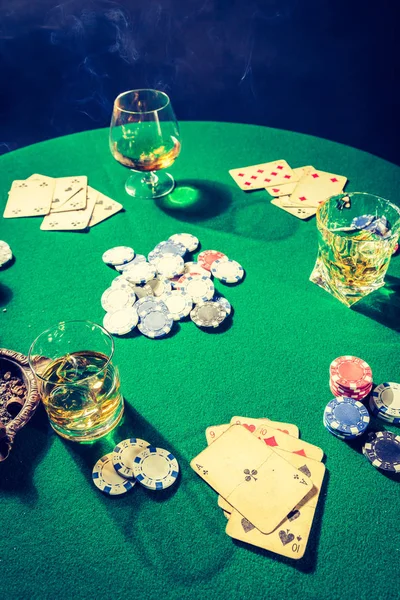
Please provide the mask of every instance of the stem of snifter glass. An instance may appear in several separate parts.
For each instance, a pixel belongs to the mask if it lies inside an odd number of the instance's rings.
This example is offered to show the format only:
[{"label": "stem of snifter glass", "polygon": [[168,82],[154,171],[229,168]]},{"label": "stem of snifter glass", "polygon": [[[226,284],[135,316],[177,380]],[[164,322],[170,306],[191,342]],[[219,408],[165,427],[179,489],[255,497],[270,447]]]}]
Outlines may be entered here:
[{"label": "stem of snifter glass", "polygon": [[145,173],[141,180],[142,183],[146,184],[150,187],[154,188],[157,184],[159,180],[159,179],[155,172],[151,171],[152,172]]}]

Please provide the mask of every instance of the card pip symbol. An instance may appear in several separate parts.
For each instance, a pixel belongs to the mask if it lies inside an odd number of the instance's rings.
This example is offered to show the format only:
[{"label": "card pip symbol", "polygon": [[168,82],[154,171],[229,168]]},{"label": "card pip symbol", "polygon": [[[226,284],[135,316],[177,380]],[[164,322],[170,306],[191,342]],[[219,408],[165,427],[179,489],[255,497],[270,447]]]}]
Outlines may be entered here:
[{"label": "card pip symbol", "polygon": [[249,469],[246,469],[243,471],[246,476],[245,479],[245,481],[251,481],[252,477],[255,481],[256,480],[258,479],[254,476],[258,474],[257,470],[254,470],[254,469],[250,471]]}]

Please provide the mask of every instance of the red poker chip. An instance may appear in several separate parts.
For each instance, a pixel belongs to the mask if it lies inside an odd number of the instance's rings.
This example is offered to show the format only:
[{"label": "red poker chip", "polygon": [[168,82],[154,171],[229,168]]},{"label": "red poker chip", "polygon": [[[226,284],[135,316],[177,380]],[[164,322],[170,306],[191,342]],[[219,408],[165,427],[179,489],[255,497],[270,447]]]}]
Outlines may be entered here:
[{"label": "red poker chip", "polygon": [[394,248],[392,255],[398,254],[397,253],[399,249],[399,244],[397,243]]},{"label": "red poker chip", "polygon": [[211,266],[214,261],[225,258],[229,258],[221,252],[214,250],[205,250],[200,253],[197,258],[197,262],[206,270],[211,271]]},{"label": "red poker chip", "polygon": [[368,363],[357,357],[351,356],[342,356],[331,362],[330,369],[330,377],[332,382],[346,389],[356,390],[357,389],[362,389],[367,385],[372,382],[372,371]]},{"label": "red poker chip", "polygon": [[345,392],[330,384],[330,389],[333,395],[337,397],[339,396],[343,396],[352,398],[360,401],[366,398],[370,394],[372,387],[373,386],[371,386],[364,391],[359,393],[357,393],[353,391],[347,391]]},{"label": "red poker chip", "polygon": [[367,383],[366,385],[359,388],[351,388],[339,385],[334,381],[330,378],[330,384],[332,385],[340,391],[344,392],[362,393],[369,388],[371,388],[373,384],[371,383]]},{"label": "red poker chip", "polygon": [[189,273],[185,273],[185,274],[180,276],[176,283],[176,289],[182,289],[185,283],[189,277],[194,278],[199,277],[197,278],[201,278],[204,276],[200,274],[195,272],[190,272]]}]

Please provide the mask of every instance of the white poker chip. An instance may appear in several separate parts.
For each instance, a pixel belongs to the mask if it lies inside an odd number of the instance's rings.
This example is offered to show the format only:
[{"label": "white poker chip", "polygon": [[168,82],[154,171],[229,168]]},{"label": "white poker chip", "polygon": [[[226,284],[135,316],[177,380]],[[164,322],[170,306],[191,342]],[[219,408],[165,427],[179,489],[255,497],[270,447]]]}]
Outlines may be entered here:
[{"label": "white poker chip", "polygon": [[145,312],[141,312],[140,317],[140,321],[138,324],[138,330],[147,337],[153,339],[163,337],[168,334],[171,330],[174,322],[171,315],[167,311],[165,305],[159,301],[158,304],[152,307]]},{"label": "white poker chip", "polygon": [[3,241],[0,240],[0,268],[11,260],[13,256],[12,251],[10,247],[7,242]]},{"label": "white poker chip", "polygon": [[171,291],[165,294],[162,299],[172,317],[174,321],[178,321],[188,316],[193,307],[193,303],[191,297],[187,293],[180,290],[174,290],[176,291]]},{"label": "white poker chip", "polygon": [[212,274],[218,279],[223,282],[228,283],[236,283],[242,280],[244,274],[244,270],[242,266],[236,261],[231,259],[218,259],[212,263],[211,270]]},{"label": "white poker chip", "polygon": [[165,313],[168,313],[168,309],[162,299],[154,296],[146,296],[139,299],[136,304],[135,307],[139,316],[140,317],[144,316],[147,312],[153,310],[155,306],[163,309]]},{"label": "white poker chip", "polygon": [[109,453],[98,460],[93,469],[92,474],[92,479],[97,488],[109,495],[121,495],[133,488],[136,482],[135,480],[129,480],[120,476],[115,469],[112,462],[112,453]]},{"label": "white poker chip", "polygon": [[124,271],[124,275],[128,281],[138,284],[144,284],[146,283],[155,277],[156,273],[154,266],[146,262],[139,262],[141,263],[134,264],[128,269]]},{"label": "white poker chip", "polygon": [[201,276],[188,276],[183,284],[181,285],[180,289],[188,294],[192,299],[195,304],[202,302],[206,302],[207,300],[211,300],[214,294],[215,290],[213,282],[208,277],[204,276],[200,277]]},{"label": "white poker chip", "polygon": [[136,298],[134,291],[126,288],[124,289],[120,287],[113,287],[111,286],[104,291],[101,298],[101,304],[104,310],[108,312],[113,312],[120,309],[130,307],[134,305]]},{"label": "white poker chip", "polygon": [[120,272],[122,273],[128,269],[133,265],[142,262],[146,262],[146,258],[144,255],[136,254],[134,258],[130,261],[128,263],[124,263],[120,265],[115,265],[115,269]]},{"label": "white poker chip", "polygon": [[150,446],[135,457],[133,464],[133,470],[136,481],[148,489],[153,490],[162,490],[167,488],[175,483],[179,474],[179,466],[175,457],[168,450]]},{"label": "white poker chip", "polygon": [[169,240],[180,243],[186,247],[189,252],[193,252],[198,248],[199,242],[198,238],[191,234],[185,233],[173,234],[175,235],[170,236]]},{"label": "white poker chip", "polygon": [[116,335],[125,335],[131,332],[137,326],[139,318],[135,307],[131,307],[129,308],[125,308],[112,312],[107,312],[103,319],[103,327],[110,333]]},{"label": "white poker chip", "polygon": [[154,296],[159,297],[171,291],[171,282],[167,279],[162,276],[158,276],[154,279],[149,281],[147,285],[148,285],[152,288]]},{"label": "white poker chip", "polygon": [[189,274],[194,273],[211,278],[212,275],[211,272],[205,269],[197,262],[186,262],[184,265],[184,270],[183,274]]},{"label": "white poker chip", "polygon": [[119,442],[112,452],[112,460],[114,468],[120,476],[130,479],[134,479],[133,464],[135,457],[151,444],[141,438],[130,438]]},{"label": "white poker chip", "polygon": [[139,285],[132,284],[132,288],[136,295],[138,299],[140,299],[147,296],[154,296],[153,291],[151,287],[150,287],[147,282],[146,284],[141,286]]},{"label": "white poker chip", "polygon": [[159,256],[155,261],[155,266],[158,273],[166,278],[170,278],[182,273],[184,269],[184,260],[180,255],[171,253],[164,253]]},{"label": "white poker chip", "polygon": [[222,306],[225,310],[227,315],[229,316],[231,314],[232,308],[231,304],[229,302],[225,297],[217,295],[215,295],[213,299],[216,303],[217,302],[222,305]]},{"label": "white poker chip", "polygon": [[135,254],[133,249],[129,247],[125,246],[118,246],[108,250],[103,253],[102,258],[103,262],[112,266],[119,265],[130,262],[134,258]]},{"label": "white poker chip", "polygon": [[133,285],[135,284],[131,284],[123,275],[120,275],[113,279],[111,283],[111,287],[115,288],[119,288],[131,290],[133,291]]}]

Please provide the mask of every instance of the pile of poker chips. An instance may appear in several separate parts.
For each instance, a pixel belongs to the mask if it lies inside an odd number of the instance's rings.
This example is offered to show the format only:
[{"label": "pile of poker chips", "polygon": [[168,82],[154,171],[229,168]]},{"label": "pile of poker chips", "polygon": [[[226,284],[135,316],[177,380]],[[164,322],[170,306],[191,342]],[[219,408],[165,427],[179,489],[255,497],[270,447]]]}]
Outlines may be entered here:
[{"label": "pile of poker chips", "polygon": [[392,382],[385,382],[375,387],[369,399],[369,407],[372,415],[382,420],[396,425],[400,425],[400,384]]},{"label": "pile of poker chips", "polygon": [[363,454],[375,468],[392,473],[400,473],[400,436],[394,434],[388,431],[369,432],[367,441],[364,445],[362,450]]},{"label": "pile of poker chips", "polygon": [[331,433],[337,437],[344,440],[352,440],[364,434],[368,427],[370,422],[370,417],[368,411],[362,403],[352,398],[340,396],[330,401],[325,408],[323,421],[326,429]]},{"label": "pile of poker chips", "polygon": [[[351,225],[348,227],[337,228],[331,231],[345,231],[348,233],[356,233],[358,239],[362,239],[366,241],[370,240],[385,239],[391,237],[392,233],[390,224],[385,216],[377,216],[366,214],[353,218]],[[338,202],[342,203],[337,207],[340,209],[346,207],[345,197]],[[394,255],[398,250],[400,245],[396,244],[393,251]],[[361,238],[359,237],[361,232],[365,232],[365,235]]]},{"label": "pile of poker chips", "polygon": [[2,267],[10,261],[11,261],[13,256],[12,251],[8,243],[0,240],[0,267]]},{"label": "pile of poker chips", "polygon": [[373,384],[372,371],[369,365],[361,359],[354,356],[341,356],[332,361],[330,368],[330,388],[333,395],[338,397],[342,396],[356,400],[362,400],[370,394]]},{"label": "pile of poker chips", "polygon": [[106,494],[111,495],[120,495],[124,494],[133,488],[137,482],[149,490],[162,490],[170,487],[176,482],[179,472],[179,466],[175,457],[167,450],[153,446],[143,439],[135,438],[130,438],[119,442],[112,452],[99,459],[92,470],[92,480],[96,487]]},{"label": "pile of poker chips", "polygon": [[130,333],[136,326],[143,335],[153,339],[162,337],[171,332],[174,322],[184,319],[190,315],[191,320],[200,328],[219,327],[231,313],[232,308],[228,300],[216,291],[212,280],[212,276],[227,284],[240,282],[245,274],[241,265],[221,252],[214,250],[204,250],[198,255],[197,262],[189,261],[185,262],[184,257],[198,248],[199,240],[191,234],[182,233],[173,235],[167,240],[160,242],[149,254],[147,260],[144,255],[136,254],[132,248],[125,246],[114,247],[106,251],[102,256],[103,262],[115,268],[120,273],[101,297],[101,303],[106,313],[103,322],[104,327],[113,335],[124,335]]}]

